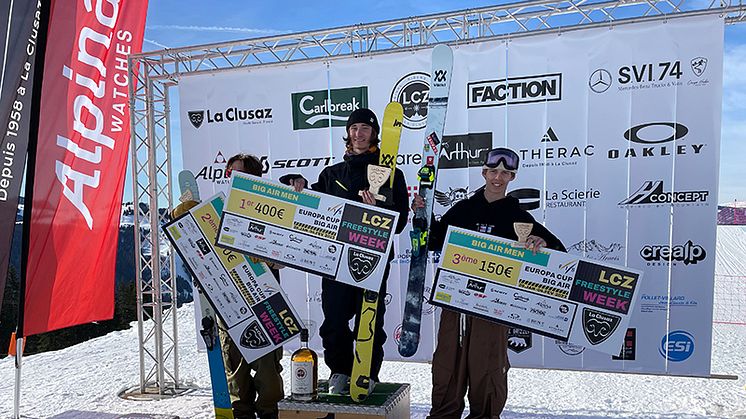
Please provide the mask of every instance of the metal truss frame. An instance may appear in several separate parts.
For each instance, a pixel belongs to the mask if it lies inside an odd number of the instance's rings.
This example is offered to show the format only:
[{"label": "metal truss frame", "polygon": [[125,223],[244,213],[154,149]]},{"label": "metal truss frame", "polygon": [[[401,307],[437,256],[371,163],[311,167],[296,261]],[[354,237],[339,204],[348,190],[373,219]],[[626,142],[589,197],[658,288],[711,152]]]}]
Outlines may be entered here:
[{"label": "metal truss frame", "polygon": [[[236,69],[314,61],[331,61],[338,58],[366,56],[427,48],[439,43],[460,44],[590,28],[596,26],[611,26],[646,21],[659,21],[696,15],[719,14],[730,24],[746,22],[746,0],[532,0],[523,2],[314,31],[198,46],[162,50],[134,55],[129,58],[132,145],[131,150],[135,225],[159,226],[167,220],[168,213],[160,210],[172,204],[170,108],[168,92],[183,76]],[[137,290],[140,363],[140,393],[156,391],[161,394],[179,389],[174,260],[168,244],[157,228],[135,228]]]}]

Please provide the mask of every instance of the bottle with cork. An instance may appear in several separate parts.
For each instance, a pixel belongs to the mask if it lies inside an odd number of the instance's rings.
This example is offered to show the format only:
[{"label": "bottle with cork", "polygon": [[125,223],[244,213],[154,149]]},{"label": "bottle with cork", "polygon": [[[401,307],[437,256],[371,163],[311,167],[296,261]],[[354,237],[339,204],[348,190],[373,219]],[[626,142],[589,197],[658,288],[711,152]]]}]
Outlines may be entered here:
[{"label": "bottle with cork", "polygon": [[317,395],[318,375],[318,357],[316,353],[308,347],[309,333],[307,329],[302,329],[300,334],[301,344],[300,348],[291,355],[291,398],[295,400],[306,401],[310,401],[316,399]]}]

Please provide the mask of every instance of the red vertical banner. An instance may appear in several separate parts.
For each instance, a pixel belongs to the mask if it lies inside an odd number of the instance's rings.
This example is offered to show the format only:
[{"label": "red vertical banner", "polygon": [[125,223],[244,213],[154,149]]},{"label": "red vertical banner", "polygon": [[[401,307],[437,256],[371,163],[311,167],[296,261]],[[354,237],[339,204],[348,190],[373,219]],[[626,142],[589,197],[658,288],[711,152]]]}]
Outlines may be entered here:
[{"label": "red vertical banner", "polygon": [[129,85],[127,56],[141,51],[148,0],[88,0],[56,1],[52,4],[44,69],[37,154],[35,166],[28,263],[26,279],[24,333],[30,335],[88,322],[112,318],[114,307],[114,277],[122,196],[130,141]]}]

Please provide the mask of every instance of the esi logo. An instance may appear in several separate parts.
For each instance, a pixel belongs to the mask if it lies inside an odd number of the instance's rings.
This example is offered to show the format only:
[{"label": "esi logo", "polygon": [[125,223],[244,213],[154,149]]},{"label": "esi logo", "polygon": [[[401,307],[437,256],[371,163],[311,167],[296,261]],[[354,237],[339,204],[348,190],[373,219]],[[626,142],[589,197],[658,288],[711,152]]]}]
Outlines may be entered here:
[{"label": "esi logo", "polygon": [[694,337],[689,333],[685,331],[679,330],[670,333],[662,339],[659,349],[659,353],[670,361],[675,362],[680,362],[686,360],[693,354],[695,347]]}]

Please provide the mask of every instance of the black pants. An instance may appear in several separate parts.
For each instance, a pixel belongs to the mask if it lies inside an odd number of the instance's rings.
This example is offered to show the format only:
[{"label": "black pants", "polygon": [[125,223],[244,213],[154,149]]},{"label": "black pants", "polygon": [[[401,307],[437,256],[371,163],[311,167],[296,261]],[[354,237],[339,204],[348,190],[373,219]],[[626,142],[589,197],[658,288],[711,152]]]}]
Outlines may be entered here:
[{"label": "black pants", "polygon": [[[359,325],[359,315],[362,305],[362,300],[365,290],[332,280],[324,278],[322,282],[322,307],[324,319],[319,331],[324,349],[324,359],[332,374],[339,373],[351,376],[354,359],[354,343]],[[379,294],[376,317],[374,344],[371,363],[371,378],[380,382],[378,376],[383,360],[383,346],[387,337],[384,328],[386,286],[390,265],[388,265],[384,274],[381,290]],[[355,318],[354,329],[350,331],[349,322],[353,317]]]}]

